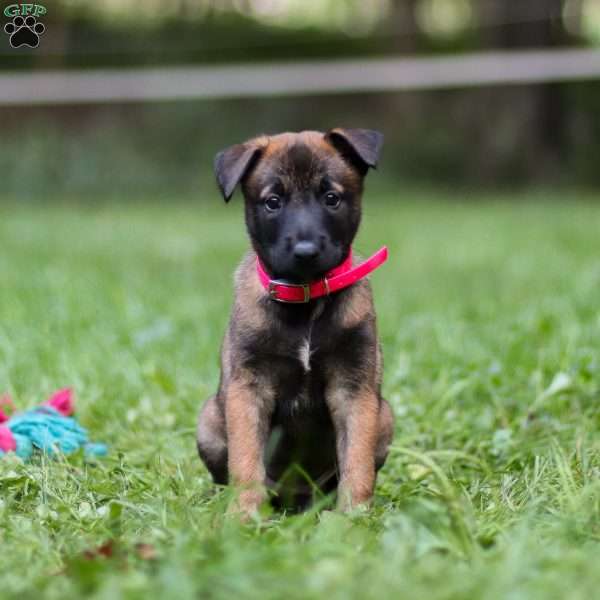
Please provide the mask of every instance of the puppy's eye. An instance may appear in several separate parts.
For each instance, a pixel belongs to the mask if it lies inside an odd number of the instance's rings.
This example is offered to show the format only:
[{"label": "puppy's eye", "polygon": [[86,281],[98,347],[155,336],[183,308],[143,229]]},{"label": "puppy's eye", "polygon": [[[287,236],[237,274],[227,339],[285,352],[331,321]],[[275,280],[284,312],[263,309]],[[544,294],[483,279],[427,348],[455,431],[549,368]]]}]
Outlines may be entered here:
[{"label": "puppy's eye", "polygon": [[325,203],[327,207],[332,208],[336,208],[340,205],[341,199],[339,195],[337,193],[333,192],[328,192],[325,196]]},{"label": "puppy's eye", "polygon": [[281,208],[282,204],[281,198],[275,195],[270,195],[265,201],[265,208],[270,212],[276,212]]}]

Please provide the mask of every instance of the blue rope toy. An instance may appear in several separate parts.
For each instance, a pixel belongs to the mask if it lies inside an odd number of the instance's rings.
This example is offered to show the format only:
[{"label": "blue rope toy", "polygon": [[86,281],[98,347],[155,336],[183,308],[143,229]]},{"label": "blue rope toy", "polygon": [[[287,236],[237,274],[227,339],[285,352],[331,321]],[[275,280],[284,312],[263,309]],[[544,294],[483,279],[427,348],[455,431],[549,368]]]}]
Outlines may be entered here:
[{"label": "blue rope toy", "polygon": [[[89,442],[87,430],[80,425],[71,415],[74,411],[73,392],[68,388],[56,392],[45,404],[23,412],[15,413],[9,417],[0,409],[0,457],[6,453],[12,451],[23,460],[30,459],[35,449],[54,457],[57,453],[70,454],[82,448],[86,457],[99,457],[107,454],[107,445],[100,443],[93,443]],[[13,407],[12,400],[7,395],[0,399],[0,403]]]}]

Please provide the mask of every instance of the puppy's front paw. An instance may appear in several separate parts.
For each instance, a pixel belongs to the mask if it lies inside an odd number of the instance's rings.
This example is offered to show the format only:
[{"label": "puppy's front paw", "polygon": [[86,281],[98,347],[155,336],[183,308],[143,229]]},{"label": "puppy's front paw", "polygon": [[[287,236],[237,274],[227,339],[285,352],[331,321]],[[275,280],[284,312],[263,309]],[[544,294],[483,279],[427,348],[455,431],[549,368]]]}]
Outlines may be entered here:
[{"label": "puppy's front paw", "polygon": [[266,498],[266,493],[264,489],[256,487],[256,488],[242,490],[237,497],[231,504],[228,510],[228,514],[234,515],[243,521],[247,521],[254,517],[259,517],[260,509]]},{"label": "puppy's front paw", "polygon": [[336,507],[338,511],[346,513],[350,512],[359,511],[363,512],[368,510],[371,506],[372,494],[371,492],[362,490],[358,493],[356,492],[353,494],[350,488],[341,485],[338,489],[337,503]]}]

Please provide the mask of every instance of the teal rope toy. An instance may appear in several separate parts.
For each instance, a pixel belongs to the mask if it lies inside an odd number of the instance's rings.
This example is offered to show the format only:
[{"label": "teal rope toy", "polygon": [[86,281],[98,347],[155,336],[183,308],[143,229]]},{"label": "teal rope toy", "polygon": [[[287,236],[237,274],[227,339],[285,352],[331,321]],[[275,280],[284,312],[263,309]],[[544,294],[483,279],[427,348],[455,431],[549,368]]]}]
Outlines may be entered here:
[{"label": "teal rope toy", "polygon": [[[57,391],[45,404],[23,412],[17,412],[9,416],[0,408],[0,457],[9,452],[13,452],[24,460],[28,460],[36,449],[52,457],[59,453],[67,455],[83,448],[86,457],[99,457],[107,454],[107,445],[100,443],[91,443],[88,438],[88,432],[72,416],[74,409],[73,391],[69,388]],[[0,398],[0,404],[14,408],[13,402],[8,395]]]}]

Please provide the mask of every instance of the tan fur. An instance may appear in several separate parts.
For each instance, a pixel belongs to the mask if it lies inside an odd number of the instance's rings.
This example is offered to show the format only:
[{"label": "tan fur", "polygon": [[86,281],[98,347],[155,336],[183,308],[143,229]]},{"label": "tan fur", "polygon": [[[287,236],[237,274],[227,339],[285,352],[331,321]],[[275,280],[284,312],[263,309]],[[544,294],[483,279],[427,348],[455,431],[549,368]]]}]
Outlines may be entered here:
[{"label": "tan fur", "polygon": [[369,385],[357,391],[347,389],[339,382],[327,396],[338,438],[338,455],[340,459],[340,479],[338,497],[338,505],[344,510],[368,502],[372,496],[375,479],[375,455],[380,435],[379,419],[380,407],[379,399]]},{"label": "tan fur", "polygon": [[[333,146],[326,140],[321,132],[313,131],[306,131],[298,133],[284,133],[272,136],[260,136],[251,140],[245,144],[260,149],[262,163],[279,162],[289,149],[296,144],[301,143],[309,145],[319,158],[327,164],[329,173],[346,181],[349,186],[359,190],[362,185],[361,180],[357,173],[342,160]],[[310,171],[298,173],[282,168],[280,172],[284,186],[288,189],[293,188],[299,179],[307,186],[311,184],[310,176],[317,174]],[[261,169],[257,169],[255,174],[251,174],[245,184],[246,188],[259,184],[257,197],[262,198],[268,191],[256,181]],[[333,180],[333,187],[341,191],[345,188],[340,182]]]},{"label": "tan fur", "polygon": [[356,292],[353,297],[353,301],[345,305],[341,321],[342,327],[351,328],[357,325],[366,318],[373,314],[373,306],[372,295],[370,287],[361,282],[355,286]]},{"label": "tan fur", "polygon": [[231,480],[240,490],[238,506],[242,513],[255,512],[266,496],[264,485],[266,476],[263,458],[263,452],[268,432],[267,425],[272,409],[272,402],[268,400],[269,390],[264,390],[257,395],[256,384],[248,375],[240,374],[226,386],[225,411],[228,446],[228,468]]},{"label": "tan fur", "polygon": [[256,256],[253,252],[249,252],[244,258],[236,271],[234,279],[235,285],[235,295],[237,300],[235,304],[235,309],[238,318],[250,327],[257,330],[264,327],[266,315],[258,303],[259,298],[263,296],[265,291],[261,284],[256,271]]}]

